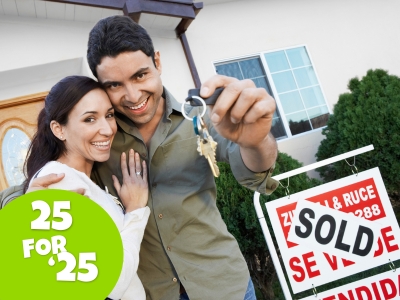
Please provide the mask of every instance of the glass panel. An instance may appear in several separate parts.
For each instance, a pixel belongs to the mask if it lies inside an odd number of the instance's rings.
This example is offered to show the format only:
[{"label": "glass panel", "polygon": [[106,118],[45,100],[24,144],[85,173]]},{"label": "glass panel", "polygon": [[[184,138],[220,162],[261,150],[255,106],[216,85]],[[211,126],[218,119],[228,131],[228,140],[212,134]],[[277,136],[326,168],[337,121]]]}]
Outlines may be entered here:
[{"label": "glass panel", "polygon": [[283,125],[282,119],[280,117],[278,118],[274,118],[272,122],[272,125],[271,132],[275,138],[276,139],[285,138],[287,137],[285,129]]},{"label": "glass panel", "polygon": [[[218,74],[234,77],[238,79],[242,79],[244,78],[253,80],[253,81],[257,87],[266,89],[269,94],[273,96],[272,92],[261,61],[259,57],[228,63],[225,63],[215,66]],[[286,131],[283,124],[278,108],[277,108],[274,114],[273,119],[271,131],[276,139],[283,138],[287,137]],[[294,79],[290,71],[289,74],[293,88],[291,89],[296,89]],[[283,77],[283,82],[286,80],[285,75]],[[289,66],[286,61],[287,68]]]},{"label": "glass panel", "polygon": [[287,71],[285,72],[277,73],[272,75],[277,91],[280,93],[297,89],[296,84],[295,82],[291,71]]},{"label": "glass panel", "polygon": [[292,68],[295,68],[303,66],[311,65],[308,55],[306,51],[305,47],[300,47],[298,48],[290,49],[286,51],[288,57]]},{"label": "glass panel", "polygon": [[236,79],[242,80],[243,78],[238,62],[232,62],[234,63],[230,63],[218,65],[216,66],[216,70],[217,74],[233,77],[238,78]]},{"label": "glass panel", "polygon": [[325,104],[325,102],[320,86],[317,86],[313,87],[300,90],[306,108],[308,108]]},{"label": "glass panel", "polygon": [[327,122],[329,117],[329,113],[328,109],[326,105],[323,106],[315,108],[313,108],[307,111],[309,115],[311,123],[313,127],[313,129],[319,128],[325,126]]},{"label": "glass panel", "polygon": [[270,72],[272,73],[289,69],[290,67],[285,54],[284,51],[278,51],[276,52],[268,53],[264,55],[268,65]]},{"label": "glass panel", "polygon": [[20,130],[15,128],[12,128],[6,132],[3,140],[2,149],[2,155],[3,165],[5,169],[5,173],[7,181],[10,186],[14,185],[18,185],[22,183],[25,179],[23,172],[23,166],[27,153],[28,148],[30,143],[30,140],[26,134]]},{"label": "glass panel", "polygon": [[246,79],[251,78],[263,76],[265,76],[265,74],[261,66],[261,62],[259,58],[252,58],[254,59],[244,60],[239,62],[240,67],[244,78]]},{"label": "glass panel", "polygon": [[317,85],[318,83],[315,73],[312,66],[307,67],[293,70],[299,88],[307,87],[313,85]]},{"label": "glass panel", "polygon": [[304,110],[303,112],[301,112],[289,115],[285,115],[289,123],[289,127],[293,136],[294,135],[304,132],[309,131],[312,129],[306,113]]},{"label": "glass panel", "polygon": [[284,110],[285,114],[289,114],[295,112],[300,111],[305,109],[298,91],[293,91],[295,92],[291,92],[279,95],[279,98]]},{"label": "glass panel", "polygon": [[256,86],[260,88],[265,88],[267,91],[269,95],[273,96],[272,92],[268,83],[266,77],[260,77],[262,78],[258,78],[252,79]]}]

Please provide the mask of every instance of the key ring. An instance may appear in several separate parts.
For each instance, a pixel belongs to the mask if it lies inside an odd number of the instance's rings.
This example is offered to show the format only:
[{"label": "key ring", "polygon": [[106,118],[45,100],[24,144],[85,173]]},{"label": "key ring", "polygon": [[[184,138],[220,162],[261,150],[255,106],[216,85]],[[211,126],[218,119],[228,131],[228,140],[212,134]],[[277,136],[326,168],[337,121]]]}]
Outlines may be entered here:
[{"label": "key ring", "polygon": [[[201,113],[200,117],[203,117],[206,111],[206,104],[204,100],[200,97],[196,96],[192,96],[192,98],[194,98],[198,100],[202,103],[203,108],[204,108],[202,113]],[[185,113],[184,108],[186,101],[184,101],[183,103],[182,101],[181,111],[184,118],[190,121],[193,121],[193,118],[188,117]]]}]

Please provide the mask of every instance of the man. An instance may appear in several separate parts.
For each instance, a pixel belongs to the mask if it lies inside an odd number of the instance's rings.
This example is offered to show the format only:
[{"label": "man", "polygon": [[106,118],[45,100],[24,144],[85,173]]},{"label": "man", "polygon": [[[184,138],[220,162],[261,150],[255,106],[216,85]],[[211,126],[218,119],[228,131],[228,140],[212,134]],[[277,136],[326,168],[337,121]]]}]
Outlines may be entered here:
[{"label": "man", "polygon": [[[150,194],[148,205],[152,211],[142,244],[138,274],[146,290],[148,299],[223,299],[232,300],[255,299],[254,291],[246,264],[235,239],[229,234],[216,206],[216,189],[213,175],[206,159],[197,152],[197,138],[194,132],[192,122],[187,121],[179,110],[180,105],[162,84],[160,76],[162,69],[160,53],[154,50],[151,40],[146,31],[127,17],[114,16],[99,21],[90,32],[87,57],[89,65],[93,73],[103,85],[116,111],[118,130],[113,142],[109,161],[105,163],[96,163],[92,172],[92,179],[102,187],[107,186],[115,196],[111,174],[115,174],[122,180],[119,160],[121,151],[127,151],[132,148],[146,161],[148,166]],[[215,76],[202,85],[201,96],[207,99],[218,86],[225,88],[214,106],[204,118],[210,133],[218,143],[216,156],[218,160],[230,163],[233,174],[242,185],[262,193],[270,193],[276,184],[270,177],[277,153],[276,142],[269,133],[275,108],[275,102],[264,89],[257,89],[251,80],[242,81],[222,76]],[[42,188],[62,178],[49,177],[36,179],[35,185]],[[187,113],[192,117],[201,113],[202,108],[192,108]]]}]

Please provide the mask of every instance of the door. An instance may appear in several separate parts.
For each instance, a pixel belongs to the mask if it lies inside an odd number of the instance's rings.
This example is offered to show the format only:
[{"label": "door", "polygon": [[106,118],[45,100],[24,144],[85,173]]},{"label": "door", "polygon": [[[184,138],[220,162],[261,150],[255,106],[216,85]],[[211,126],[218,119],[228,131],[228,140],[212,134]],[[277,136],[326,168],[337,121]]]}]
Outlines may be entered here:
[{"label": "door", "polygon": [[23,172],[23,167],[29,145],[37,127],[37,117],[40,111],[44,106],[44,99],[48,92],[46,92],[7,100],[0,101],[0,189],[1,191],[10,186],[21,184],[25,179]]}]

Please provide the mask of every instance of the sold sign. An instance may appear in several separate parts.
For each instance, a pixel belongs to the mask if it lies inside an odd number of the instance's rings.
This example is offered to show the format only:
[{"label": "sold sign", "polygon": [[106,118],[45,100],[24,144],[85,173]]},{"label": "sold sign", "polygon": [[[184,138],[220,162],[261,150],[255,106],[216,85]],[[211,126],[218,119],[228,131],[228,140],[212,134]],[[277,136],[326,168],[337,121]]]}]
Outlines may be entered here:
[{"label": "sold sign", "polygon": [[353,175],[266,203],[269,218],[278,244],[284,267],[292,289],[295,294],[329,282],[379,266],[397,260],[400,256],[400,229],[378,168],[369,170]]},{"label": "sold sign", "polygon": [[306,200],[298,200],[296,209],[289,233],[288,240],[307,247],[336,255],[354,261],[361,261],[372,258],[374,254],[373,248],[377,243],[381,228],[378,222],[372,222],[364,219],[358,218],[353,215],[332,209],[326,207]]}]

